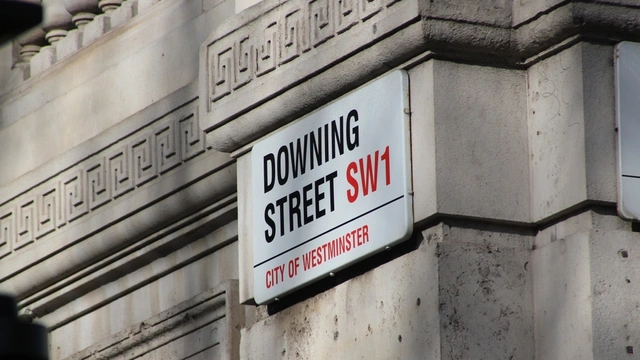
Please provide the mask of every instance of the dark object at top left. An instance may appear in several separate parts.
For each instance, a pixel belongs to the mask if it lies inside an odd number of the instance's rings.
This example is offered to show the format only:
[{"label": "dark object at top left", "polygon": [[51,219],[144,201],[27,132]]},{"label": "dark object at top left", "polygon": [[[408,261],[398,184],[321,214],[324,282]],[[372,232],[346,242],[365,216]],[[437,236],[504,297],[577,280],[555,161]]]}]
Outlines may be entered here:
[{"label": "dark object at top left", "polygon": [[0,0],[0,45],[9,40],[15,37],[21,33],[37,25],[42,21],[43,15],[42,5],[38,4],[15,0]]},{"label": "dark object at top left", "polygon": [[0,294],[0,359],[5,360],[48,360],[48,352],[47,331],[45,327],[38,324],[34,324],[19,318],[16,303],[12,297],[5,294]]}]

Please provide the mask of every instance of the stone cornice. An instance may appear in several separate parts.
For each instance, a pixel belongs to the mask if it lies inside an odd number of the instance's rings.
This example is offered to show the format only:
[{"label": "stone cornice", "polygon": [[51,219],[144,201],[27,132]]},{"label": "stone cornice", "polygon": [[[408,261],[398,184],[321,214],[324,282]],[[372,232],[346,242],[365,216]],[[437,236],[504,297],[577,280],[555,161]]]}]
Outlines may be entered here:
[{"label": "stone cornice", "polygon": [[500,66],[523,68],[551,53],[581,40],[614,41],[640,38],[640,7],[625,0],[575,1],[555,1],[543,6],[539,4],[522,5],[508,0],[482,1],[469,1],[458,7],[452,2],[434,2],[419,0],[355,0],[349,1],[311,0],[267,1],[257,7],[237,15],[216,29],[201,47],[200,62],[200,123],[210,142],[218,150],[228,152],[237,150],[263,135],[318,107],[392,68],[400,66],[418,54],[428,52],[428,56]]},{"label": "stone cornice", "polygon": [[157,232],[102,259],[22,300],[19,304],[20,308],[30,313],[46,324],[48,330],[52,331],[93,311],[104,304],[114,301],[218,250],[237,240],[237,212],[235,195],[231,195]]}]

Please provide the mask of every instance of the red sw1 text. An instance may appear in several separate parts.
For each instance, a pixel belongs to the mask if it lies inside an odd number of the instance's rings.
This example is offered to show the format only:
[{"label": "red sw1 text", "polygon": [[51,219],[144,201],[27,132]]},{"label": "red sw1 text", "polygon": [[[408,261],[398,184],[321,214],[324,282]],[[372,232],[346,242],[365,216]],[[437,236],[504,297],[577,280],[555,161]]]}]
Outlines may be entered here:
[{"label": "red sw1 text", "polygon": [[390,149],[388,145],[380,156],[378,149],[374,154],[370,154],[365,157],[361,158],[356,162],[352,162],[347,166],[346,175],[347,181],[351,187],[347,191],[346,195],[349,202],[352,203],[356,201],[360,195],[365,196],[377,190],[379,173],[379,162],[384,162],[385,185],[387,186],[391,184],[390,171],[390,166],[389,157]]}]

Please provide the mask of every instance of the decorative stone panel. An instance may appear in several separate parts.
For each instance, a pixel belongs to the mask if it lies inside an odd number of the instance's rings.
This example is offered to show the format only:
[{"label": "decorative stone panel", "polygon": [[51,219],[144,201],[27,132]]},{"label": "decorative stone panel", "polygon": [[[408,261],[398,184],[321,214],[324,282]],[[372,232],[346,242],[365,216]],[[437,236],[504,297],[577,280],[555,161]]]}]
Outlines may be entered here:
[{"label": "decorative stone panel", "polygon": [[106,147],[72,167],[0,205],[0,257],[19,250],[35,241],[45,240],[47,236],[69,223],[79,221],[90,212],[108,204],[124,194],[157,178],[202,153],[206,150],[204,134],[198,127],[196,102],[192,100],[189,104],[154,121],[146,127],[130,134],[123,139]]},{"label": "decorative stone panel", "polygon": [[[204,77],[201,81],[201,98],[206,100],[201,103],[201,126],[206,132],[225,123],[254,106],[293,86],[352,52],[357,51],[360,47],[396,30],[400,26],[420,16],[415,0],[402,0],[409,8],[398,8],[392,26],[376,27],[375,22],[391,16],[392,10],[388,8],[397,2],[383,4],[382,0],[291,0],[275,6],[253,20],[233,29],[223,26],[212,34],[202,47],[200,70]],[[349,40],[337,36],[351,33]],[[264,8],[246,10],[252,12]],[[273,6],[266,3],[265,7]]]}]

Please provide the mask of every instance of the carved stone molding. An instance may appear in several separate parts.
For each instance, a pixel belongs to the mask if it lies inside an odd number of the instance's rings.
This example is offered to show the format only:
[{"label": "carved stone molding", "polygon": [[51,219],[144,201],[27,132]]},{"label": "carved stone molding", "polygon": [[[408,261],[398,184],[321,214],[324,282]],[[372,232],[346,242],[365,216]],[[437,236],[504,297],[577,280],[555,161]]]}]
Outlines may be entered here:
[{"label": "carved stone molding", "polygon": [[[51,166],[18,180],[3,190],[8,199],[0,205],[0,290],[12,292],[20,299],[24,299],[107,256],[185,218],[218,200],[235,193],[235,167],[231,158],[206,146],[204,133],[198,127],[197,99],[194,86],[187,86],[108,131],[104,135],[81,146],[55,162],[59,167]],[[36,184],[31,187],[23,185],[31,181]]]},{"label": "carved stone molding", "polygon": [[395,2],[382,0],[291,0],[280,3],[274,0],[266,0],[262,5],[237,15],[215,30],[201,47],[200,68],[201,126],[216,149],[227,152],[238,150],[252,141],[395,67],[411,66],[411,59],[422,53],[430,57],[504,66],[524,68],[579,41],[590,39],[614,41],[640,38],[639,8],[621,0],[535,2],[503,1],[473,1],[458,5],[453,1],[399,0]]},{"label": "carved stone molding", "polygon": [[109,338],[67,358],[67,360],[112,359],[162,358],[189,359],[195,358],[218,359],[239,359],[240,328],[244,325],[244,314],[238,301],[238,280],[232,280],[198,295],[125,330],[113,335]]},{"label": "carved stone molding", "polygon": [[[237,240],[237,209],[235,195],[230,195],[185,218],[178,222],[162,229],[139,241],[111,254],[104,258],[20,301],[19,308],[28,309],[45,324],[50,332],[66,325],[90,313],[103,304],[112,302],[156,281],[213,253],[222,249]],[[60,267],[49,269],[56,272]]]},{"label": "carved stone molding", "polygon": [[101,151],[59,175],[32,189],[19,197],[0,206],[0,225],[4,230],[0,236],[0,243],[10,243],[14,252],[35,241],[42,241],[46,236],[71,222],[78,221],[90,212],[116,199],[124,194],[153,180],[205,151],[205,140],[204,133],[198,129],[196,102],[191,102],[188,106],[167,115],[150,126],[135,133]]},{"label": "carved stone molding", "polygon": [[[336,60],[331,49],[346,34],[363,37],[351,46],[353,50],[376,38],[384,36],[391,30],[381,27],[372,33],[368,25],[393,13],[391,9],[397,0],[304,0],[285,2],[235,30],[232,34],[219,35],[229,28],[218,29],[208,38],[201,50],[201,93],[206,100],[201,103],[203,118],[201,123],[208,130],[229,121],[238,113],[252,105],[266,100],[283,90],[303,80],[314,72],[330,65]],[[415,20],[419,14],[414,0],[402,0],[407,6],[395,10],[409,15],[400,22]],[[312,59],[314,63],[309,69],[304,65]]]}]

